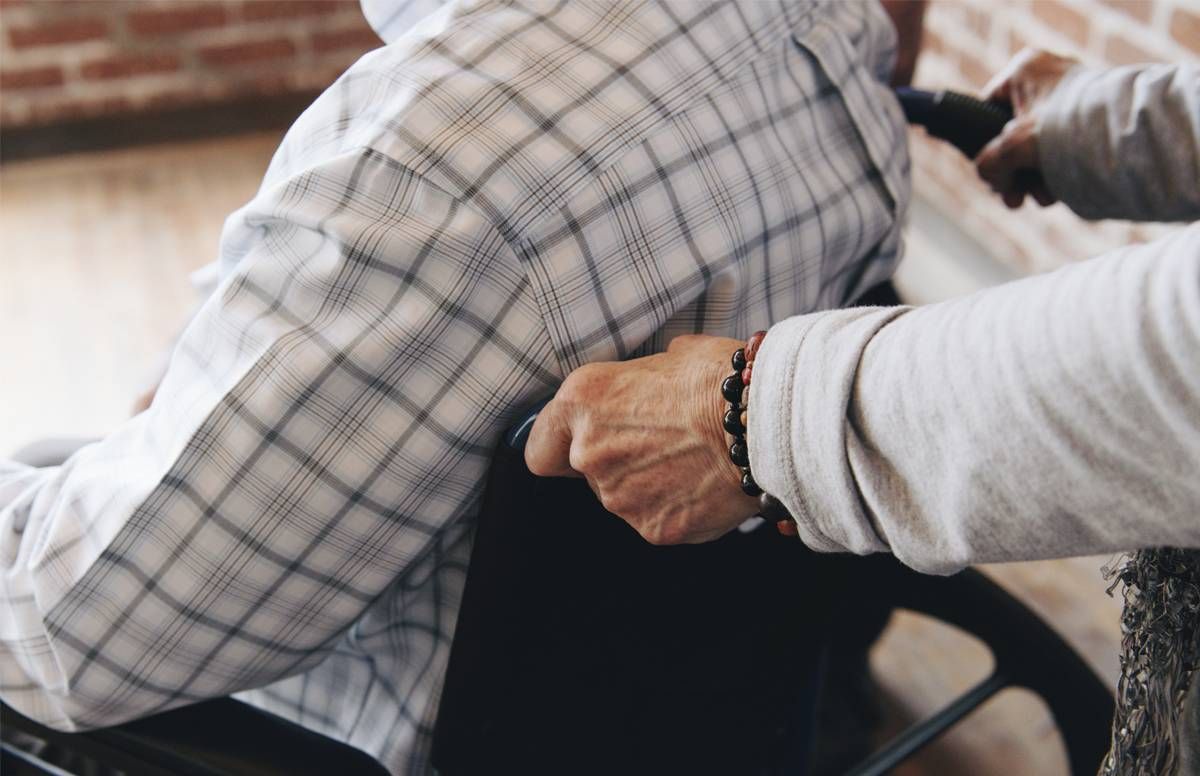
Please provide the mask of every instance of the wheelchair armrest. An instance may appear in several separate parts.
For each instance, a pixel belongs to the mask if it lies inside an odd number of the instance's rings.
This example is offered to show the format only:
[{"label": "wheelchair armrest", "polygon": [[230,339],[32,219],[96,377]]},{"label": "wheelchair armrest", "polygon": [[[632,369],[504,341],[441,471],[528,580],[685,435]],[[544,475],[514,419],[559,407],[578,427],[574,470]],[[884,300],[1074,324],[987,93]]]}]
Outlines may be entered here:
[{"label": "wheelchair armrest", "polygon": [[49,729],[0,705],[0,728],[19,730],[131,773],[158,775],[210,776],[235,774],[241,776],[345,773],[386,775],[387,771],[367,753],[231,698],[221,698],[198,703],[113,727],[80,733],[65,733]]}]

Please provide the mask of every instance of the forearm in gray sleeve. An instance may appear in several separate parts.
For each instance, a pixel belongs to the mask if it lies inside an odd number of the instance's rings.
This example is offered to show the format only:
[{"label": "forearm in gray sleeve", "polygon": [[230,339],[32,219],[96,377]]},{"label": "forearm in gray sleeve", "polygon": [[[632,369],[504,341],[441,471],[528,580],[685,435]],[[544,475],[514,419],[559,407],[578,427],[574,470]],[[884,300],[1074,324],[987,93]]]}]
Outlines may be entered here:
[{"label": "forearm in gray sleeve", "polygon": [[1158,545],[1200,547],[1200,243],[1200,225],[1156,243],[1123,249],[1080,264],[924,308],[870,308],[800,316],[773,327],[756,362],[751,389],[748,438],[755,477],[765,490],[778,496],[796,517],[803,540],[820,551],[890,551],[918,570],[947,574],[972,563],[1095,554]]},{"label": "forearm in gray sleeve", "polygon": [[1150,221],[1188,221],[1200,218],[1200,64],[1142,65],[1097,70],[1081,66],[1070,70],[1039,110],[1038,145],[1041,168],[1049,189],[1079,215],[1089,219],[1116,218]]}]

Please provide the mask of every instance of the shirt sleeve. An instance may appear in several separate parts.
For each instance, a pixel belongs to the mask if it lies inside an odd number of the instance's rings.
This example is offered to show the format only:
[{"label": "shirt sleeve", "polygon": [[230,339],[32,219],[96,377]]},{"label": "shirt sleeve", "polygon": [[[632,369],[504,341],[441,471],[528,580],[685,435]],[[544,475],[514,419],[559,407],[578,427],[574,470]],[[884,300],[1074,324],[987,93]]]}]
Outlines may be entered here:
[{"label": "shirt sleeve", "polygon": [[1199,224],[1158,242],[1124,249],[1063,269],[921,308],[860,308],[797,317],[773,326],[756,361],[751,389],[748,440],[755,479],[789,508],[807,545],[822,551],[890,552],[921,572],[950,573],[970,564],[1103,553],[1153,546],[1200,547],[1200,249]]},{"label": "shirt sleeve", "polygon": [[1069,71],[1038,112],[1039,158],[1050,191],[1080,215],[1089,219],[1116,218],[1150,221],[1187,221],[1200,219],[1200,64],[1142,65],[1102,69],[1079,66]]},{"label": "shirt sleeve", "polygon": [[61,466],[44,470],[0,463],[0,696],[19,712],[66,731],[108,725],[186,703],[267,684],[317,664],[374,599],[428,553],[436,537],[458,530],[477,497],[494,440],[514,409],[552,389],[560,379],[546,333],[517,257],[485,218],[374,150],[358,148],[267,186],[251,204],[229,219],[222,240],[223,279],[183,333],[153,406],[103,440],[82,449]]}]

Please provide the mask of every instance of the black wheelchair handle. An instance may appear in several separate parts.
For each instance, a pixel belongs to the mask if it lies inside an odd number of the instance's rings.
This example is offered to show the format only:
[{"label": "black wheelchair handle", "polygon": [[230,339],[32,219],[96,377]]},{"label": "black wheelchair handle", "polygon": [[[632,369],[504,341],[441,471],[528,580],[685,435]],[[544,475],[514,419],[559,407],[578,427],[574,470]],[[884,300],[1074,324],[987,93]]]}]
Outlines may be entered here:
[{"label": "black wheelchair handle", "polygon": [[539,413],[552,400],[553,395],[539,401],[524,412],[518,421],[508,428],[504,436],[504,444],[511,449],[523,453],[530,433]]},{"label": "black wheelchair handle", "polygon": [[1010,107],[1000,103],[983,101],[967,95],[947,90],[933,92],[900,86],[895,92],[908,123],[923,126],[930,135],[953,145],[969,159],[973,159],[988,142],[998,136],[1013,115]]}]

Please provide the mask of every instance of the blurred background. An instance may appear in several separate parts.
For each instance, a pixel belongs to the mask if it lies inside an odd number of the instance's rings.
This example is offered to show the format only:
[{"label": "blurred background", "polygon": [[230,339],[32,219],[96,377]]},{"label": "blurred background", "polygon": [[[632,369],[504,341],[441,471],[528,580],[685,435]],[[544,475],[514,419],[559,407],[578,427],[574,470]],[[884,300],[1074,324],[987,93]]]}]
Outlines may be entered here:
[{"label": "blurred background", "polygon": [[217,131],[233,122],[278,124],[309,102],[361,54],[381,43],[364,21],[357,0],[256,0],[195,3],[178,0],[4,0],[0,7],[5,33],[0,49],[0,87],[5,92],[0,118],[8,139],[17,145],[5,152],[23,156],[40,135],[46,151],[62,151],[51,146],[50,138],[61,144],[84,120],[93,119],[92,128],[124,125],[130,140],[144,140],[149,130],[122,120],[161,118],[163,113],[192,109],[194,134]]},{"label": "blurred background", "polygon": [[[0,456],[44,435],[100,435],[122,421],[196,299],[188,274],[215,258],[222,220],[252,196],[282,132],[308,103],[363,53],[381,44],[363,19],[356,0],[0,0],[0,435]],[[1089,257],[1109,248],[1162,235],[1168,227],[1110,222],[1086,225],[1061,206],[1009,212],[980,185],[968,161],[912,132],[915,192],[907,255],[897,281],[908,301],[927,302]],[[1195,60],[1200,54],[1200,0],[933,0],[915,84],[975,92],[1023,46],[1047,47],[1095,63]],[[1065,774],[1065,763],[1052,723],[1037,699],[1009,690],[913,763],[903,773]],[[986,674],[987,651],[958,633],[901,613],[872,654],[875,677],[885,689],[890,726],[927,713]],[[986,570],[1054,623],[1110,683],[1117,675],[1118,604],[1106,595],[1099,571],[1103,558],[994,566]]]}]

